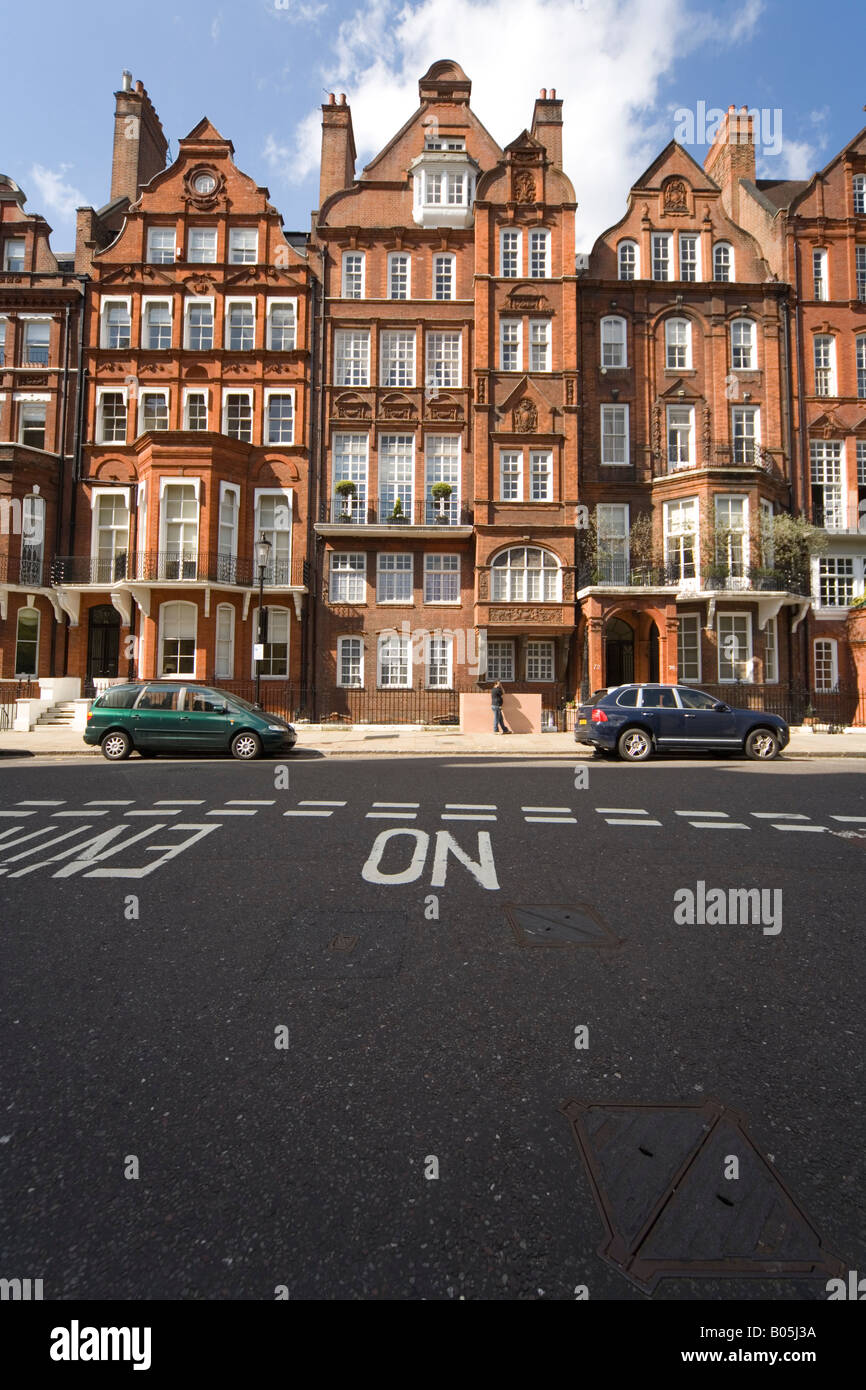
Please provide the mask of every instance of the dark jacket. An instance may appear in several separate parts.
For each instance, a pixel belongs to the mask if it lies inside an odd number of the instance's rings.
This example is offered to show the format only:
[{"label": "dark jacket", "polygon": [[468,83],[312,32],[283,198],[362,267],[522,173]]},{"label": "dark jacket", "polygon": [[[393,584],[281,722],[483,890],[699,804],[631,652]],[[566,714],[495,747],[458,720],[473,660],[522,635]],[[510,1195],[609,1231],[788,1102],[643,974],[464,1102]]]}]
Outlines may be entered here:
[{"label": "dark jacket", "polygon": [[497,707],[501,708],[503,704],[504,691],[500,688],[495,687],[491,689],[491,706],[495,708]]}]

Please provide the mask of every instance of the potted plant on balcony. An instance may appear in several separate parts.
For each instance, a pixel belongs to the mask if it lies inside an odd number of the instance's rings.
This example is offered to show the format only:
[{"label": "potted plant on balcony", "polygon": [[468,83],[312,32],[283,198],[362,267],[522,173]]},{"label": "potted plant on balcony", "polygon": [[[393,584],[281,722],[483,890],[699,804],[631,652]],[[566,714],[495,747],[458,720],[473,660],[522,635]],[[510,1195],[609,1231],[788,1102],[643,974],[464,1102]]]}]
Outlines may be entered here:
[{"label": "potted plant on balcony", "polygon": [[338,520],[342,522],[347,522],[351,519],[352,509],[352,501],[357,494],[356,484],[351,480],[346,479],[337,482],[335,490],[342,500],[342,507]]},{"label": "potted plant on balcony", "polygon": [[437,523],[448,523],[449,517],[446,511],[446,504],[452,495],[453,491],[452,485],[443,481],[432,484],[431,495],[438,505],[438,510],[435,519]]},{"label": "potted plant on balcony", "polygon": [[710,590],[725,588],[729,574],[729,570],[727,565],[723,563],[715,563],[708,566],[704,569],[704,583],[706,588]]},{"label": "potted plant on balcony", "polygon": [[401,499],[398,494],[395,500],[393,508],[387,518],[388,524],[406,524],[408,519],[404,513]]}]

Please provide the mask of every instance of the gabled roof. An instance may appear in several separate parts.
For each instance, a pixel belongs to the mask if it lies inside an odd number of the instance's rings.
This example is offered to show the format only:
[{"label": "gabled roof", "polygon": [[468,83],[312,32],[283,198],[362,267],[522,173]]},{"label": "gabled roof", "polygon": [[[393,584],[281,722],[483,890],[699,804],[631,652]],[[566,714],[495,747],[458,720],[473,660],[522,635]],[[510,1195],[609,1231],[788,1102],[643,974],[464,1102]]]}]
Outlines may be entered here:
[{"label": "gabled roof", "polygon": [[652,162],[640,177],[633,182],[632,189],[651,187],[658,181],[657,176],[660,170],[671,161],[672,156],[676,154],[686,161],[686,167],[693,169],[696,177],[695,189],[704,191],[719,191],[719,186],[706,172],[688,152],[685,148],[675,140],[671,140]]},{"label": "gabled roof", "polygon": [[862,144],[866,150],[866,127],[864,127],[839,151],[829,161],[822,169],[813,174],[809,180],[805,182],[803,188],[792,200],[790,206],[807,195],[819,178],[824,182],[834,166],[843,161],[853,147]]}]

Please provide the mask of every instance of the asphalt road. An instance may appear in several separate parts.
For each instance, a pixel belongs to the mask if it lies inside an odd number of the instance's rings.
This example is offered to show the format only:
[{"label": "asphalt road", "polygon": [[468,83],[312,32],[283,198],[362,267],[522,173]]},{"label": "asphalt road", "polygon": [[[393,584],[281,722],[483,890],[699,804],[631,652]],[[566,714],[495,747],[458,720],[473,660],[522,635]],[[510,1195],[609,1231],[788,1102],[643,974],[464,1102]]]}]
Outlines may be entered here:
[{"label": "asphalt road", "polygon": [[[643,766],[544,760],[328,760],[299,756],[284,763],[237,764],[222,759],[5,764],[0,785],[0,1052],[2,1056],[0,1275],[43,1278],[45,1299],[273,1299],[279,1285],[293,1298],[571,1299],[582,1285],[593,1299],[825,1300],[827,1272],[663,1278],[650,1296],[598,1250],[608,1239],[564,1103],[695,1107],[712,1099],[734,1110],[828,1253],[847,1268],[866,1270],[862,1064],[866,788],[857,761],[759,766],[732,760],[661,761]],[[694,1230],[738,1203],[765,1244],[771,1218],[749,1216],[750,1190],[713,1172],[674,1234],[674,1262],[695,1257]],[[675,904],[710,887],[766,889],[760,922],[677,922]],[[647,1177],[634,1150],[611,1202],[640,1201]],[[538,916],[567,933],[580,918],[609,943],[582,945],[546,935]],[[728,1229],[718,1256],[739,1248]]]}]

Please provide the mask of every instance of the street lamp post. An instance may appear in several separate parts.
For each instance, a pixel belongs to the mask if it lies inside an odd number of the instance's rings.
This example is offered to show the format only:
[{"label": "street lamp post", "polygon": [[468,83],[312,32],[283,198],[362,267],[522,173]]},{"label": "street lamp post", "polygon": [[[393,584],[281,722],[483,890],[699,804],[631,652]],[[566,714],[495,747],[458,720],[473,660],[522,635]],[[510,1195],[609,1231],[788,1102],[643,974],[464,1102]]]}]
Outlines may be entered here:
[{"label": "street lamp post", "polygon": [[257,642],[260,655],[256,662],[256,684],[255,699],[256,705],[260,704],[260,691],[261,671],[263,647],[265,638],[264,605],[264,583],[265,573],[268,567],[271,548],[271,544],[263,533],[255,546],[255,556],[259,574],[259,605],[258,609]]}]

